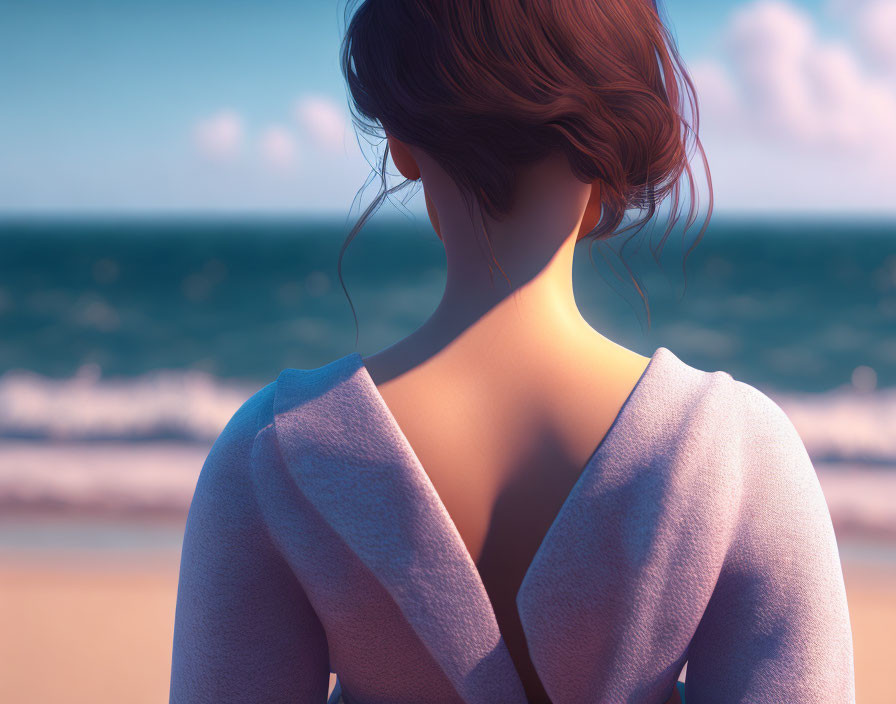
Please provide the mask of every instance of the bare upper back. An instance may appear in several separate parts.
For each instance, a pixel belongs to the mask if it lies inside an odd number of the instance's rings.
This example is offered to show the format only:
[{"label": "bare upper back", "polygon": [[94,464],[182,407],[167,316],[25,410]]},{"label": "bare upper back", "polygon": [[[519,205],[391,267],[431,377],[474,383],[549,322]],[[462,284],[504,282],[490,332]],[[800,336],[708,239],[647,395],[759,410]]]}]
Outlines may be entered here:
[{"label": "bare upper back", "polygon": [[392,348],[363,360],[366,368],[425,470],[476,565],[490,599],[500,629],[531,702],[549,702],[530,660],[516,605],[517,592],[536,551],[587,462],[607,432],[651,359],[611,343],[596,351],[583,351],[544,364],[518,357],[512,359],[489,356],[474,365],[460,355],[444,354],[401,374],[394,373],[402,363]]}]

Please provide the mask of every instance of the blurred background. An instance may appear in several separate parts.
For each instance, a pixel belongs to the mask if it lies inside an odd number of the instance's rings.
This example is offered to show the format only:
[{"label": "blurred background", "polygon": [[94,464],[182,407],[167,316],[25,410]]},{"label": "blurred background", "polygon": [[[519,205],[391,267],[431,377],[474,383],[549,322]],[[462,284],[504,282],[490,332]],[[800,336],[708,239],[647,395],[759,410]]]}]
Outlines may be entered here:
[{"label": "blurred background", "polygon": [[[249,4],[229,0],[5,1],[0,8],[0,481],[0,702],[166,702],[181,535],[195,481],[212,442],[241,403],[286,368],[313,368],[354,351],[370,355],[413,331],[436,307],[445,281],[444,259],[418,190],[385,205],[349,247],[342,273],[361,325],[357,348],[353,315],[336,274],[337,255],[352,223],[376,192],[376,183],[360,193],[377,151],[352,131],[338,59],[344,2],[300,1]],[[699,193],[699,223],[686,235],[676,227],[657,262],[636,239],[622,253],[647,292],[650,315],[613,249],[581,246],[575,269],[576,295],[584,315],[602,334],[646,356],[663,345],[693,367],[725,371],[770,395],[793,420],[811,456],[830,508],[841,552],[854,632],[858,702],[893,702],[892,635],[896,627],[896,0],[688,0],[662,9],[696,85],[701,107],[701,133],[712,173],[716,207],[709,229],[682,269],[682,259],[706,213],[706,188]]]}]

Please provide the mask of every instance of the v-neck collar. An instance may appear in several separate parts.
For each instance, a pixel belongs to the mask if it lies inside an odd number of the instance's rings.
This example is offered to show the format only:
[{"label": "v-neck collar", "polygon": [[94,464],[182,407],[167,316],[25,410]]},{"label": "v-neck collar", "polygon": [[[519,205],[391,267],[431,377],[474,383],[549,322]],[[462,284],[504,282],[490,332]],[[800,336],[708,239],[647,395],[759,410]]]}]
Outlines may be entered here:
[{"label": "v-neck collar", "polygon": [[[352,353],[316,369],[284,369],[277,380],[274,403],[274,428],[282,459],[292,481],[344,543],[386,589],[457,692],[461,702],[488,704],[493,701],[526,704],[525,690],[502,637],[493,608],[476,565],[426,471],[394,417],[358,353]],[[621,450],[613,446],[617,437],[632,436],[628,418],[637,416],[637,402],[648,395],[652,380],[662,376],[663,363],[676,357],[664,347],[657,348],[611,425],[584,466],[533,557],[514,600],[539,677],[539,644],[530,642],[533,625],[546,617],[544,597],[533,592],[551,588],[554,583],[551,550],[568,551],[579,524],[576,516],[599,482],[605,458]]]},{"label": "v-neck collar", "polygon": [[[591,473],[598,466],[603,447],[612,445],[612,436],[621,431],[616,427],[624,423],[628,406],[642,391],[648,376],[652,375],[657,362],[668,350],[663,347],[657,347],[608,429],[587,460],[540,543],[525,573],[515,597],[516,608],[520,618],[519,600],[542,556],[549,548],[552,536]],[[412,459],[412,468],[433,496],[453,542],[465,553],[468,563],[485,591],[485,586],[476,563],[465,544],[456,525],[411,444],[372,378],[359,353],[352,353],[346,356],[352,358],[358,370],[359,379],[376,401],[382,414],[394,432],[394,436],[401,444],[405,453]]]}]

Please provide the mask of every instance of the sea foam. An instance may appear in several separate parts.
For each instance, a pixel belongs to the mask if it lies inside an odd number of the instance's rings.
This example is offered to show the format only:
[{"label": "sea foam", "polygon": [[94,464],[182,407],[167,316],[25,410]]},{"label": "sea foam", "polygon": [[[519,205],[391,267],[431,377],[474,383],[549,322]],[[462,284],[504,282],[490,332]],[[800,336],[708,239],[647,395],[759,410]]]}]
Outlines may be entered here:
[{"label": "sea foam", "polygon": [[[74,378],[59,380],[24,371],[9,371],[0,378],[0,510],[45,509],[91,513],[184,513],[188,507],[198,474],[212,444],[234,412],[261,386],[219,379],[202,371],[157,371],[129,379],[103,379],[91,367],[84,367]],[[792,419],[811,456],[838,532],[880,535],[896,539],[896,394],[896,389],[860,392],[845,388],[818,394],[769,394]]]}]

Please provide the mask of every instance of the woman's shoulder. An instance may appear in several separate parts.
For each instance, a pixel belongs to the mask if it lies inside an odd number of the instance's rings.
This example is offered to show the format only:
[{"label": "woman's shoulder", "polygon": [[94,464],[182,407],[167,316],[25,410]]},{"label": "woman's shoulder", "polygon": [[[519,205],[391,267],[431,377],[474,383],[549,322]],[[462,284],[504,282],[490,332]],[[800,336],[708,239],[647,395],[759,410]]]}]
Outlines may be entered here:
[{"label": "woman's shoulder", "polygon": [[743,429],[752,435],[765,434],[778,437],[791,433],[794,429],[789,418],[779,404],[765,392],[755,386],[736,377],[726,370],[709,371],[693,366],[665,348],[660,348],[669,371],[664,380],[675,385],[679,396],[690,411],[699,413],[702,418],[725,430]]},{"label": "woman's shoulder", "polygon": [[272,423],[274,403],[276,392],[276,380],[263,386],[246,399],[231,416],[213,443],[202,469],[206,480],[212,478],[211,475],[225,479],[235,471],[242,473],[242,468],[248,464],[256,438],[261,430]]},{"label": "woman's shoulder", "polygon": [[654,399],[658,421],[651,427],[648,443],[634,443],[632,452],[639,466],[663,467],[661,484],[668,493],[663,502],[670,513],[702,517],[698,527],[695,517],[687,527],[706,544],[713,540],[741,564],[755,565],[771,557],[768,551],[778,551],[776,535],[790,535],[817,545],[829,560],[835,547],[829,511],[814,466],[796,427],[781,406],[767,393],[725,371],[703,371],[678,360],[664,379]]},{"label": "woman's shoulder", "polygon": [[299,402],[311,396],[323,386],[334,384],[357,355],[349,354],[314,368],[283,368],[275,379],[253,392],[234,412],[219,435],[218,440],[226,444],[254,439],[255,435],[273,422],[275,416],[286,404]]},{"label": "woman's shoulder", "polygon": [[668,350],[661,347],[665,373],[660,374],[659,390],[654,398],[643,397],[650,407],[642,413],[656,414],[662,420],[656,424],[668,441],[677,444],[681,456],[702,457],[706,464],[723,468],[729,478],[742,482],[757,476],[772,476],[764,469],[774,467],[780,477],[783,473],[805,473],[806,465],[811,466],[804,444],[792,421],[780,405],[764,391],[724,370],[707,371],[685,362]]},{"label": "woman's shoulder", "polygon": [[286,368],[281,371],[274,383],[273,400],[273,410],[274,414],[282,412],[291,404],[300,403],[306,399],[322,393],[355,374],[362,365],[362,358],[358,353],[353,352],[334,359],[317,367],[309,368]]},{"label": "woman's shoulder", "polygon": [[785,411],[767,392],[724,371],[704,372],[704,378],[713,380],[692,408],[700,408],[690,429],[696,432],[686,434],[691,440],[697,436],[702,441],[688,445],[700,448],[691,454],[691,458],[698,457],[702,465],[710,469],[718,494],[727,496],[742,520],[767,521],[776,507],[788,506],[791,519],[812,513],[811,523],[827,529],[830,517],[816,471],[799,431]]},{"label": "woman's shoulder", "polygon": [[210,455],[240,457],[250,454],[257,438],[266,429],[274,427],[275,416],[300,406],[329,387],[336,385],[340,379],[357,366],[358,355],[353,353],[338,358],[314,368],[283,368],[275,379],[253,392],[233,413],[215,441]]},{"label": "woman's shoulder", "polygon": [[717,432],[736,441],[740,456],[746,463],[755,464],[780,463],[784,455],[806,455],[806,449],[794,424],[783,408],[767,393],[756,386],[737,378],[728,372],[720,371],[708,373],[716,379],[712,395],[715,418],[714,425]]}]

